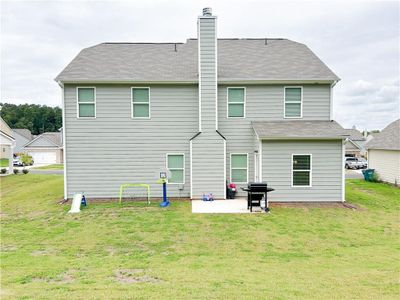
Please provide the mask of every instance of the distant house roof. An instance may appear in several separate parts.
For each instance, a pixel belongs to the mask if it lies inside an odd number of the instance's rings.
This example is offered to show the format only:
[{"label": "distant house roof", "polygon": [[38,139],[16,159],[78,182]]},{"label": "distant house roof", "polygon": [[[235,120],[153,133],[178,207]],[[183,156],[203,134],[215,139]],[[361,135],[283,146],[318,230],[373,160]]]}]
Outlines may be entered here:
[{"label": "distant house roof", "polygon": [[346,131],[347,131],[349,135],[349,139],[353,141],[365,141],[365,139],[364,137],[361,133],[361,132],[356,129],[346,129]]},{"label": "distant house roof", "polygon": [[393,150],[400,150],[400,119],[399,119],[391,123],[378,134],[375,137],[375,133],[373,139],[366,144],[366,148],[369,149]]},{"label": "distant house roof", "polygon": [[253,128],[257,135],[261,139],[331,139],[343,139],[349,136],[348,132],[344,129],[335,121],[267,121],[265,122],[252,122]]},{"label": "distant house roof", "polygon": [[59,132],[47,132],[39,135],[31,141],[24,146],[26,148],[33,148],[38,147],[36,148],[47,147],[62,147],[62,134]]},{"label": "distant house roof", "polygon": [[29,140],[29,141],[33,139],[33,136],[30,130],[28,129],[23,129],[13,128],[12,131],[24,137]]},{"label": "distant house roof", "polygon": [[[57,76],[56,81],[67,82],[198,82],[198,46],[197,39],[189,39],[184,43],[104,43],[83,49],[61,73]],[[286,39],[218,39],[218,81],[322,81],[333,82],[339,79],[306,45]]]}]

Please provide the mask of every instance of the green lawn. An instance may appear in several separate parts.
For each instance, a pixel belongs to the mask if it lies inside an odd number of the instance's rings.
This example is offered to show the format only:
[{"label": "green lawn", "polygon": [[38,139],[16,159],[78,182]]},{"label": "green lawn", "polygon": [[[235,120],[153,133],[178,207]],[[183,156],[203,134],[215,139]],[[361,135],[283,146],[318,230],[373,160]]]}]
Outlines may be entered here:
[{"label": "green lawn", "polygon": [[78,215],[67,214],[70,205],[60,205],[56,202],[63,197],[62,176],[29,174],[1,178],[1,274],[1,299],[210,299],[395,299],[399,293],[399,208],[400,190],[387,185],[354,180],[347,181],[347,201],[360,206],[359,210],[336,208],[273,208],[272,214],[234,215],[191,215],[190,202],[173,202],[170,208],[161,210],[155,202],[149,207],[142,203],[127,203],[120,207],[117,203],[91,204]]},{"label": "green lawn", "polygon": [[0,166],[1,168],[8,167],[9,167],[9,159],[5,158],[1,158],[3,159],[0,159]]},{"label": "green lawn", "polygon": [[34,169],[45,170],[63,170],[63,164],[50,164],[52,165],[48,165],[39,167],[34,167]]}]

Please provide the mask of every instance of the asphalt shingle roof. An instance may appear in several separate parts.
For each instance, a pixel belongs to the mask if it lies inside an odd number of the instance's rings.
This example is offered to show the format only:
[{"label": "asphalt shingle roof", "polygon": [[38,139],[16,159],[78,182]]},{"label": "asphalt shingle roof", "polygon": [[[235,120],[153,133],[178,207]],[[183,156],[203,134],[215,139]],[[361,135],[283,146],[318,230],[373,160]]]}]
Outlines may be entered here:
[{"label": "asphalt shingle roof", "polygon": [[33,137],[31,131],[29,129],[25,129],[13,128],[12,131],[17,133],[29,140],[29,141],[33,139]]},{"label": "asphalt shingle roof", "polygon": [[274,138],[281,139],[283,138],[294,139],[332,138],[343,139],[349,137],[348,131],[334,121],[302,121],[293,120],[291,121],[274,121],[256,122],[252,122],[252,126],[259,138],[274,139]]},{"label": "asphalt shingle roof", "polygon": [[[56,81],[69,82],[127,82],[131,81],[156,82],[168,82],[181,81],[196,82],[198,78],[198,46],[197,39],[189,39],[184,43],[104,43],[91,47],[82,50],[62,72],[57,76]],[[272,80],[319,80],[334,81],[339,79],[306,45],[285,39],[218,39],[218,81]]]},{"label": "asphalt shingle roof", "polygon": [[349,139],[353,141],[365,141],[365,139],[361,133],[361,132],[356,129],[345,129],[347,130],[349,135]]},{"label": "asphalt shingle roof", "polygon": [[400,150],[400,119],[398,119],[390,124],[385,128],[377,135],[374,134],[374,138],[366,144],[366,148],[369,149],[393,150]]},{"label": "asphalt shingle roof", "polygon": [[36,140],[43,138],[47,139],[57,147],[61,147],[63,146],[62,139],[62,133],[60,132],[45,132],[36,137],[36,138],[25,145],[24,147],[27,147]]}]

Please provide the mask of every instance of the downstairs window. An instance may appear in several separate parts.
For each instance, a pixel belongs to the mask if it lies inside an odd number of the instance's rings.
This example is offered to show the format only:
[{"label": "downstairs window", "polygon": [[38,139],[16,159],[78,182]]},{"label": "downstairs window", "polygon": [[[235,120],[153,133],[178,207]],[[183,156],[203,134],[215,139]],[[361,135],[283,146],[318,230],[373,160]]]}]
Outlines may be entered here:
[{"label": "downstairs window", "polygon": [[309,154],[293,154],[292,157],[292,186],[295,187],[311,187],[311,155]]}]

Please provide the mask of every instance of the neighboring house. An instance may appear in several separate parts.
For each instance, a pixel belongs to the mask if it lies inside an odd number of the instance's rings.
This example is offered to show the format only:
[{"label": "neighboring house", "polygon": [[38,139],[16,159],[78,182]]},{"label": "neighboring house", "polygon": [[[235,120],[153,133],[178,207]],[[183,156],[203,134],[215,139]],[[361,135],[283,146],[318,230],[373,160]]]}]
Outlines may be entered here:
[{"label": "neighboring house", "polygon": [[400,118],[390,124],[371,140],[366,146],[368,150],[369,168],[374,169],[377,173],[380,180],[395,184],[400,184]]},{"label": "neighboring house", "polygon": [[63,163],[63,153],[62,132],[47,132],[39,135],[31,141],[26,144],[23,148],[24,152],[25,152],[33,158],[35,164],[46,164]]},{"label": "neighboring house", "polygon": [[332,89],[339,79],[306,45],[285,39],[217,39],[217,18],[211,14],[207,8],[198,19],[198,39],[189,39],[184,43],[105,43],[84,49],[74,59],[56,78],[63,92],[63,125],[65,137],[65,197],[71,198],[75,192],[84,192],[88,198],[117,198],[120,184],[133,182],[151,184],[152,196],[161,197],[161,186],[156,183],[161,169],[168,168],[172,174],[167,184],[169,197],[189,197],[196,200],[206,193],[213,193],[216,198],[226,199],[226,182],[233,182],[242,187],[253,181],[265,181],[276,190],[270,196],[272,201],[344,201],[344,141],[347,135],[345,130],[332,119]]},{"label": "neighboring house", "polygon": [[365,158],[366,154],[366,150],[365,147],[366,140],[362,134],[358,130],[353,128],[354,129],[346,129],[349,135],[348,139],[345,144],[346,150],[346,155],[351,156],[359,157],[364,156]]},{"label": "neighboring house", "polygon": [[14,149],[14,153],[20,153],[24,152],[24,151],[23,147],[29,142],[33,139],[33,135],[32,135],[30,130],[26,129],[12,129],[14,138],[15,138],[16,144],[15,148]]},{"label": "neighboring house", "polygon": [[9,167],[9,172],[11,173],[13,169],[13,156],[15,144],[15,140],[13,136],[13,133],[11,129],[5,121],[0,117],[0,159],[8,159]]}]

